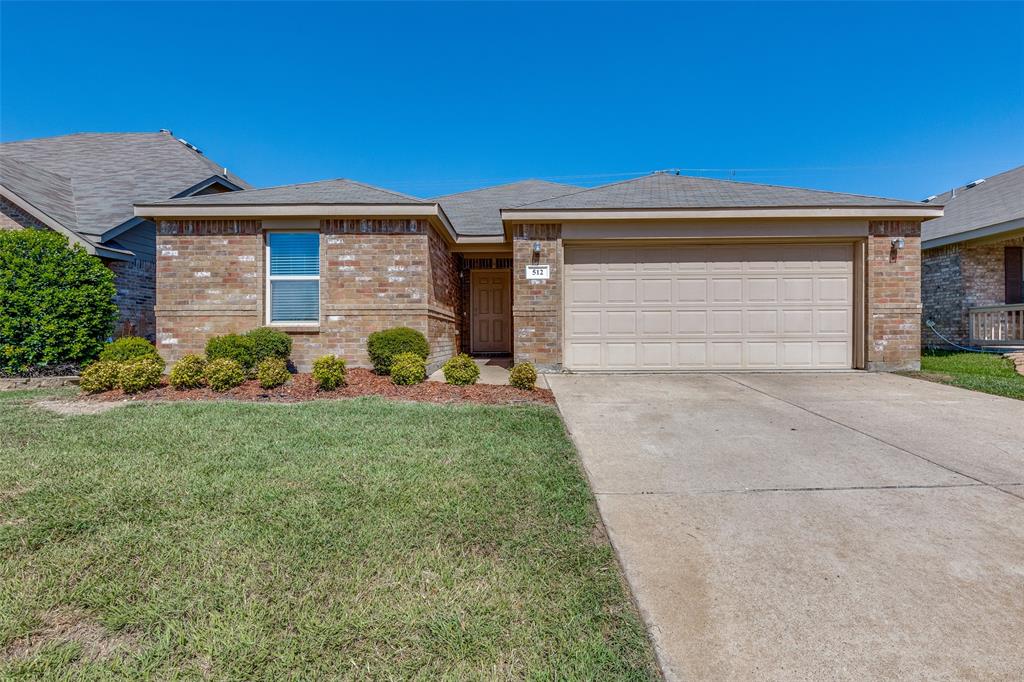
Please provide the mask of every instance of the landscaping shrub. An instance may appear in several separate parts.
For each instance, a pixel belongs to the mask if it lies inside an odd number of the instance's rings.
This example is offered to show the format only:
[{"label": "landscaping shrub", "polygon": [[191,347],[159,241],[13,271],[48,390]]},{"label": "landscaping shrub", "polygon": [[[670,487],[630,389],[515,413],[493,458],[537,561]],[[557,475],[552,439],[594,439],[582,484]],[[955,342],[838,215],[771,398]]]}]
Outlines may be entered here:
[{"label": "landscaping shrub", "polygon": [[510,385],[514,387],[526,390],[533,390],[537,380],[537,371],[531,363],[526,362],[514,365],[510,372],[509,381]]},{"label": "landscaping shrub", "polygon": [[284,384],[292,377],[288,370],[286,360],[278,357],[271,357],[263,360],[257,366],[256,374],[260,386],[265,389],[275,388]]},{"label": "landscaping shrub", "polygon": [[256,365],[253,343],[248,337],[237,334],[228,334],[223,336],[214,336],[208,340],[205,349],[208,360],[231,359],[238,363],[244,372],[248,373]]},{"label": "landscaping shrub", "polygon": [[157,356],[145,356],[120,363],[118,378],[118,385],[127,393],[137,393],[158,386],[164,369],[164,362]]},{"label": "landscaping shrub", "polygon": [[289,358],[292,348],[292,340],[289,335],[279,330],[268,327],[260,327],[247,332],[244,336],[250,341],[254,364],[258,365],[263,361],[269,358],[279,358],[285,360]]},{"label": "landscaping shrub", "polygon": [[104,346],[99,354],[99,360],[122,362],[145,357],[150,357],[160,361],[162,368],[166,363],[158,354],[155,346],[145,338],[129,336],[120,338]]},{"label": "landscaping shrub", "polygon": [[316,359],[313,364],[312,375],[316,384],[318,389],[328,391],[345,385],[346,381],[346,365],[343,359],[331,355],[327,355]]},{"label": "landscaping shrub", "polygon": [[94,359],[114,330],[118,317],[118,309],[114,301],[116,292],[113,273],[97,258],[90,255],[80,245],[70,246],[66,237],[49,230],[0,230],[0,371],[19,372],[29,367],[61,363],[83,363]]},{"label": "landscaping shrub", "polygon": [[426,378],[425,363],[424,359],[415,353],[409,352],[396,355],[390,369],[390,372],[393,383],[399,385],[411,385],[423,382]]},{"label": "landscaping shrub", "polygon": [[170,384],[175,388],[181,390],[197,388],[203,385],[204,373],[207,363],[206,359],[199,355],[191,354],[183,357],[172,367],[169,378]]},{"label": "landscaping shrub", "polygon": [[204,378],[208,386],[215,391],[223,392],[240,385],[246,380],[246,374],[239,362],[226,356],[208,362],[204,371]]},{"label": "landscaping shrub", "polygon": [[388,374],[396,356],[403,353],[412,353],[425,360],[429,354],[429,345],[424,335],[418,331],[407,327],[399,327],[372,333],[368,336],[367,347],[368,354],[376,373],[383,375]]},{"label": "landscaping shrub", "polygon": [[121,363],[110,361],[99,361],[91,364],[80,373],[80,388],[84,391],[90,393],[97,393],[112,390],[118,386]]},{"label": "landscaping shrub", "polygon": [[470,385],[475,384],[480,375],[480,368],[472,358],[465,354],[459,354],[446,362],[442,368],[446,383],[456,385]]}]

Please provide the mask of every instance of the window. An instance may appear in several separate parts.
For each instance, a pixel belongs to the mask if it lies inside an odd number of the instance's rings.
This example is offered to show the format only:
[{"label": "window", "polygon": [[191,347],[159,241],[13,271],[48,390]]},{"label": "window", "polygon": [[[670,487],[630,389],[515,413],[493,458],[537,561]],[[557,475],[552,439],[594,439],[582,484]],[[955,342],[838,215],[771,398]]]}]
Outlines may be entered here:
[{"label": "window", "polygon": [[1024,247],[1004,247],[1005,300],[1003,301],[1007,304],[1019,304],[1024,303]]},{"label": "window", "polygon": [[267,236],[268,280],[267,284],[268,322],[272,324],[317,324],[319,320],[319,289],[320,283],[319,232],[269,232]]}]

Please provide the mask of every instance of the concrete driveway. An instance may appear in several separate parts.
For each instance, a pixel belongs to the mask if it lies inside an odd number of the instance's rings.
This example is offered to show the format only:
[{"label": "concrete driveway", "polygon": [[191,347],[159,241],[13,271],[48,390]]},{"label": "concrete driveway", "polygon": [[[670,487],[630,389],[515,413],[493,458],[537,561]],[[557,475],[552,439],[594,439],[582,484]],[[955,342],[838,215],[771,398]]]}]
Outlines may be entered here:
[{"label": "concrete driveway", "polygon": [[834,374],[727,374],[628,376],[548,376],[585,466],[606,526],[654,641],[668,679],[1024,679],[1024,403],[887,374],[838,373]]}]

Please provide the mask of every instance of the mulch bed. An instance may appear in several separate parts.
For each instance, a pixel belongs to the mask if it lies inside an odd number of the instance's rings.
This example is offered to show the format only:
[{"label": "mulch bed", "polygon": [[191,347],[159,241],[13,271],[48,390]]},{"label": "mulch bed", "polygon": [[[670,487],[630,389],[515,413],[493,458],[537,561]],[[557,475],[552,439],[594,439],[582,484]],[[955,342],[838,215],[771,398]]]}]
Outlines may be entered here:
[{"label": "mulch bed", "polygon": [[367,369],[355,368],[347,371],[347,386],[331,391],[318,391],[310,374],[295,374],[287,384],[274,389],[262,389],[256,380],[249,380],[237,387],[225,392],[217,392],[207,388],[178,390],[170,386],[164,379],[159,387],[135,394],[126,394],[120,389],[89,395],[83,394],[80,399],[92,401],[183,401],[226,400],[291,403],[322,399],[338,399],[377,396],[389,399],[436,403],[514,404],[519,403],[554,404],[554,397],[550,390],[539,388],[529,391],[508,386],[480,384],[469,386],[457,386],[430,381],[410,386],[395,386],[387,376],[380,376]]}]

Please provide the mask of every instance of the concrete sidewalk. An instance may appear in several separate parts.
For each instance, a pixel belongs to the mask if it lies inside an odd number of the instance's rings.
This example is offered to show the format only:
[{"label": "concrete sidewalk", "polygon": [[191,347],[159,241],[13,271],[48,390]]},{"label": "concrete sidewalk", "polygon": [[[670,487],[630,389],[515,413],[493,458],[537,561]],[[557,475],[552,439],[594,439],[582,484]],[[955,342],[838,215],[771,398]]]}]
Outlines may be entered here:
[{"label": "concrete sidewalk", "polygon": [[611,539],[623,565],[669,679],[798,679],[933,678],[1024,679],[1024,402],[882,373],[622,376],[553,375],[548,378],[581,455]]}]

